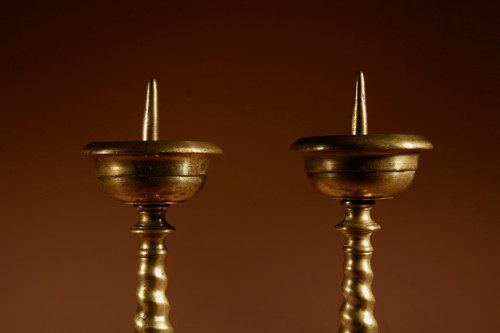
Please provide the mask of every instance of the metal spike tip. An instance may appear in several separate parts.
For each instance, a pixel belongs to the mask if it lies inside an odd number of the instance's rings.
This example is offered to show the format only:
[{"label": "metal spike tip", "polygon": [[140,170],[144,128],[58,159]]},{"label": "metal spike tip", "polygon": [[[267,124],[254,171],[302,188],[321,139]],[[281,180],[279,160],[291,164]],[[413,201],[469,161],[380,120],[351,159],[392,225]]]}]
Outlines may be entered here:
[{"label": "metal spike tip", "polygon": [[363,73],[360,70],[356,75],[354,94],[353,101],[352,112],[352,116],[351,135],[364,135],[368,134],[367,112],[366,101],[365,82]]},{"label": "metal spike tip", "polygon": [[142,141],[158,141],[159,139],[158,109],[157,90],[157,84],[155,78],[150,78],[148,82],[147,89],[147,93],[144,113],[143,124]]}]

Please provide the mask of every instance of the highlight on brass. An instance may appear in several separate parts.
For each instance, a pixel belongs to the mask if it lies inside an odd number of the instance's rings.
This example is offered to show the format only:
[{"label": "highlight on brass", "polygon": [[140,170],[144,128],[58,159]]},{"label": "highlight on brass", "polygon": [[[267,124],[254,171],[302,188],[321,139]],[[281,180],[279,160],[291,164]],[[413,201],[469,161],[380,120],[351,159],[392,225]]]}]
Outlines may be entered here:
[{"label": "highlight on brass", "polygon": [[371,219],[370,212],[377,199],[389,198],[406,190],[413,180],[417,167],[418,159],[421,151],[434,148],[427,139],[417,135],[385,134],[368,134],[365,80],[363,73],[359,71],[356,76],[352,112],[351,135],[322,136],[302,138],[295,142],[290,149],[300,152],[303,157],[307,176],[313,185],[322,193],[332,198],[340,199],[345,211],[345,218],[335,227],[346,235],[344,250],[344,279],[341,288],[344,300],[339,312],[340,326],[339,332],[378,332],[378,325],[373,312],[375,301],[371,288],[373,273],[370,262],[373,251],[370,241],[371,234],[381,227]]},{"label": "highlight on brass", "polygon": [[82,154],[90,155],[94,160],[96,173],[99,184],[104,191],[122,203],[134,205],[139,213],[139,221],[131,230],[140,240],[137,298],[138,307],[134,319],[135,332],[157,333],[162,332],[169,333],[173,332],[168,316],[170,306],[165,295],[167,280],[164,267],[166,255],[165,238],[175,230],[165,219],[164,215],[169,205],[181,203],[199,192],[204,184],[211,158],[223,152],[215,143],[194,141],[159,141],[158,110],[158,92],[156,79],[152,78],[148,82],[141,141],[92,142],[82,149]]}]

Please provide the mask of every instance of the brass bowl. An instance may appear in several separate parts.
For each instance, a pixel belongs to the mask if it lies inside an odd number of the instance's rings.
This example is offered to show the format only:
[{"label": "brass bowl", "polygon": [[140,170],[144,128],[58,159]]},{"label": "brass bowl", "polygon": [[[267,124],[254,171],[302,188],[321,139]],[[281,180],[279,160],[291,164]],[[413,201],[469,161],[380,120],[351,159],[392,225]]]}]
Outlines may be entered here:
[{"label": "brass bowl", "polygon": [[426,139],[417,135],[385,134],[373,134],[369,135],[354,135],[310,137],[300,139],[292,145],[291,149],[300,152],[304,159],[307,176],[314,186],[322,193],[332,198],[343,199],[372,199],[389,198],[406,190],[413,180],[417,168],[420,151],[432,148],[432,144]]},{"label": "brass bowl", "polygon": [[210,161],[214,155],[222,154],[222,150],[216,145],[209,142],[187,141],[122,141],[120,142],[96,142],[86,145],[82,150],[82,154],[90,155],[94,159],[96,172],[99,184],[107,193],[122,203],[138,205],[167,204],[181,203],[200,191],[205,181]]}]

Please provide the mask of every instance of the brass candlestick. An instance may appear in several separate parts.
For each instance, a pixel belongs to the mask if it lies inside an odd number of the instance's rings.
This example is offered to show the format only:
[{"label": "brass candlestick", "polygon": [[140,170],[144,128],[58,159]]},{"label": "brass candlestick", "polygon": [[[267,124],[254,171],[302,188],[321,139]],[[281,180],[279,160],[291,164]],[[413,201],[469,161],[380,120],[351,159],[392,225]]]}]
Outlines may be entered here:
[{"label": "brass candlestick", "polygon": [[371,290],[373,275],[370,262],[373,251],[370,241],[371,234],[381,228],[370,216],[370,211],[376,199],[385,199],[405,191],[411,183],[417,168],[418,157],[422,150],[432,149],[432,144],[426,139],[417,135],[382,134],[368,135],[364,76],[361,71],[356,76],[352,118],[352,135],[313,137],[302,138],[293,144],[291,149],[299,151],[303,157],[308,178],[320,192],[332,198],[341,199],[345,212],[345,219],[335,227],[344,233],[347,239],[344,248],[345,257],[344,266],[344,279],[342,285],[344,300],[339,312],[341,326],[338,332],[378,332],[378,326],[373,314],[375,300]]},{"label": "brass candlestick", "polygon": [[215,144],[208,142],[186,141],[159,141],[157,95],[156,79],[150,79],[148,84],[142,141],[100,142],[91,143],[83,148],[82,153],[89,155],[94,159],[96,172],[99,183],[104,190],[113,197],[123,203],[135,206],[139,212],[140,219],[131,231],[139,237],[140,241],[137,298],[138,306],[134,321],[136,332],[146,333],[171,333],[173,330],[168,320],[169,304],[165,295],[167,284],[164,265],[167,252],[164,242],[166,236],[175,230],[164,218],[165,211],[172,204],[180,203],[196,194],[204,184],[210,160],[215,154],[222,154],[222,150]]}]

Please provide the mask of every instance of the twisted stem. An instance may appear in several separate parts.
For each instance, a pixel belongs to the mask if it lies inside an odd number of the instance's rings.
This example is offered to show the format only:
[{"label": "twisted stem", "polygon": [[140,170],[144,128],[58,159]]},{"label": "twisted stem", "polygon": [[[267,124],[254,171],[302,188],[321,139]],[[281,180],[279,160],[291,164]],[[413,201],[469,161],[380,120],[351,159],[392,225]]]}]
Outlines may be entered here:
[{"label": "twisted stem", "polygon": [[162,205],[160,206],[135,206],[139,211],[140,218],[138,223],[132,228],[131,232],[137,235],[140,240],[137,295],[138,307],[134,318],[135,330],[136,333],[173,333],[172,327],[168,320],[168,315],[170,307],[167,299],[165,293],[167,285],[167,278],[165,272],[165,261],[167,254],[167,250],[164,243],[166,236],[176,230],[166,222],[164,215],[168,205]]},{"label": "twisted stem", "polygon": [[370,218],[370,211],[374,203],[374,200],[345,200],[341,202],[345,211],[345,219],[335,227],[346,235],[346,242],[344,246],[344,279],[341,287],[344,298],[344,300],[339,312],[340,322],[341,326],[339,330],[340,333],[363,332],[375,333],[378,332],[378,325],[373,314],[375,299],[371,290],[371,286],[373,278],[373,273],[370,263],[373,251],[370,241],[370,235],[381,227]]}]

